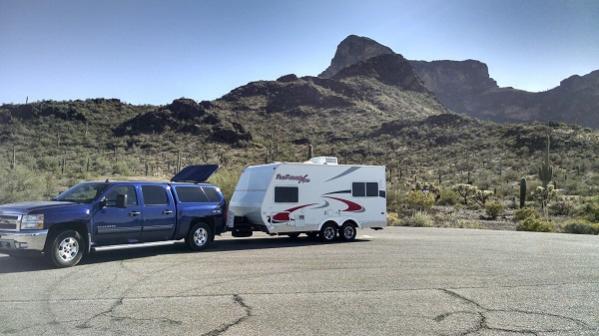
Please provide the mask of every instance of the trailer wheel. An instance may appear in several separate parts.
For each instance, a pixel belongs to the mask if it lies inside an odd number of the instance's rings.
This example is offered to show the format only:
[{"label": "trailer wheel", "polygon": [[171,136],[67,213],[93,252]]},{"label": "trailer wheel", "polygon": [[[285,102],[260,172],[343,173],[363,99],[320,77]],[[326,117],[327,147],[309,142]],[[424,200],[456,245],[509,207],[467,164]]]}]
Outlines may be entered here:
[{"label": "trailer wheel", "polygon": [[191,229],[188,234],[186,238],[186,242],[190,249],[194,251],[199,251],[204,249],[213,241],[214,235],[211,229],[207,224],[203,223],[196,223]]},{"label": "trailer wheel", "polygon": [[321,241],[326,242],[330,242],[334,241],[337,236],[337,228],[336,224],[329,222],[323,225],[320,231],[319,236]]},{"label": "trailer wheel", "polygon": [[352,222],[347,222],[345,223],[344,223],[340,230],[340,236],[343,241],[351,241],[355,240],[357,232],[356,227],[356,225]]}]

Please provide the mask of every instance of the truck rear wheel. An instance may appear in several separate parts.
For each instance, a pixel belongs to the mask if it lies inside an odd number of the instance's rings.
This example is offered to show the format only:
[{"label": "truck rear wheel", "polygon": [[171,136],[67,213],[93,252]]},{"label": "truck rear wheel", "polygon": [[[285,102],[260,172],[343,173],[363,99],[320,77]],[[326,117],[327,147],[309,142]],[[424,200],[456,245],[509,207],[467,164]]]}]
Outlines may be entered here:
[{"label": "truck rear wheel", "polygon": [[207,224],[203,223],[196,223],[189,232],[186,238],[186,242],[190,249],[194,251],[199,251],[204,249],[213,241],[214,235],[211,229]]},{"label": "truck rear wheel", "polygon": [[323,225],[319,234],[321,241],[326,242],[330,242],[334,241],[337,236],[337,226],[333,223],[328,222],[330,223],[326,223]]},{"label": "truck rear wheel", "polygon": [[81,260],[83,256],[85,248],[84,247],[84,243],[80,233],[74,230],[65,230],[53,236],[45,252],[50,261],[57,267],[63,268],[77,265]]}]

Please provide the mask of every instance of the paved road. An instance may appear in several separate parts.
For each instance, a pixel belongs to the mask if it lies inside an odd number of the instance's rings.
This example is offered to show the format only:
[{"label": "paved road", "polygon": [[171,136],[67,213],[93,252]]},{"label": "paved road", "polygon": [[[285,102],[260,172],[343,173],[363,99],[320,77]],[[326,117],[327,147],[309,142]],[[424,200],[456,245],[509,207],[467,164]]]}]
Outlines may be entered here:
[{"label": "paved road", "polygon": [[359,242],[323,245],[305,240],[294,242],[284,238],[232,239],[228,236],[217,241],[211,250],[200,253],[189,253],[180,245],[97,252],[85,264],[69,269],[46,269],[41,262],[16,260],[0,255],[0,335],[245,335],[599,335],[599,239],[595,236],[425,228],[389,228],[381,232],[362,231]]}]

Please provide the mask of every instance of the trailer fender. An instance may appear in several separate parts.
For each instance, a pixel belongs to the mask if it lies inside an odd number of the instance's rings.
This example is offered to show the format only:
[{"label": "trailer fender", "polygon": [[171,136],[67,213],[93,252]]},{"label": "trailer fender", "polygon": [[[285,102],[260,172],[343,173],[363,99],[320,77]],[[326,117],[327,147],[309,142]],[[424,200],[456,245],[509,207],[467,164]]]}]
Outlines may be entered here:
[{"label": "trailer fender", "polygon": [[354,224],[358,229],[362,229],[361,225],[360,224],[356,219],[352,218],[347,218],[341,223],[340,227],[341,226],[349,222],[350,223]]}]

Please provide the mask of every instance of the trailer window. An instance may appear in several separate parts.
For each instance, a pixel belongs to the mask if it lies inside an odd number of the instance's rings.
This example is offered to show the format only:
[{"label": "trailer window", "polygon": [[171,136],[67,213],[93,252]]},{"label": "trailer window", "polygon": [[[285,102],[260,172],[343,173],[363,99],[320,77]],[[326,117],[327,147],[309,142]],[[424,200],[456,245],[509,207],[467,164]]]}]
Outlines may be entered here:
[{"label": "trailer window", "polygon": [[361,182],[356,182],[352,183],[352,196],[355,197],[362,197],[366,196],[365,183]]},{"label": "trailer window", "polygon": [[352,197],[379,197],[379,192],[378,183],[374,182],[353,182],[352,185]]},{"label": "trailer window", "polygon": [[378,187],[378,183],[374,183],[368,182],[370,183],[366,183],[366,196],[369,197],[376,197],[380,196],[378,194],[379,189]]},{"label": "trailer window", "polygon": [[176,191],[178,198],[181,202],[188,203],[195,203],[208,202],[208,199],[200,187],[176,187]]},{"label": "trailer window", "polygon": [[299,198],[298,196],[299,192],[297,187],[275,187],[275,202],[278,203],[294,203],[298,202]]}]

